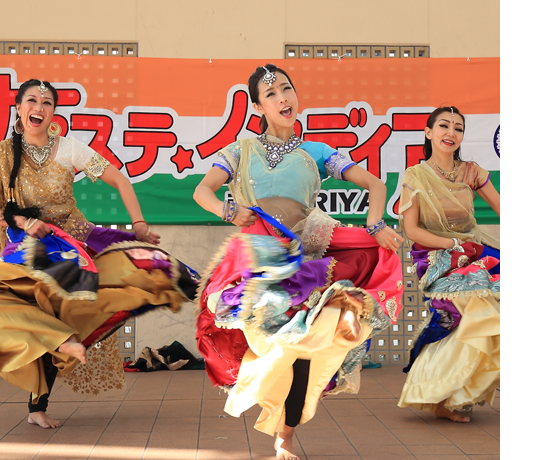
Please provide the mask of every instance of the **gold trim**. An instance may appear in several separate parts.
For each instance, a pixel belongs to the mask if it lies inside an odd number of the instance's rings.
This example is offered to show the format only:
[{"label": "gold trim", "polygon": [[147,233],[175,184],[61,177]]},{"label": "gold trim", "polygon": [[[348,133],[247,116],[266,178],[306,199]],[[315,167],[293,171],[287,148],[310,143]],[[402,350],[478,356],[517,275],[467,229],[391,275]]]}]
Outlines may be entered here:
[{"label": "gold trim", "polygon": [[163,249],[155,245],[148,243],[136,240],[134,241],[125,241],[117,243],[113,243],[97,254],[93,259],[96,260],[103,255],[114,252],[120,252],[129,249],[137,249],[145,248],[159,251],[166,255],[170,264],[170,271],[172,275],[170,281],[173,288],[185,299],[183,303],[190,302],[195,302],[187,296],[178,285],[178,282],[181,278],[179,267],[179,261],[169,253]]},{"label": "gold trim", "polygon": [[52,290],[54,294],[58,295],[60,298],[70,300],[86,300],[93,301],[97,300],[97,293],[90,291],[77,291],[70,293],[65,290],[59,286],[58,282],[51,276],[44,272],[39,270],[30,270],[29,276],[37,281],[43,282],[44,284]]},{"label": "gold trim", "polygon": [[500,300],[500,292],[495,292],[490,289],[478,289],[480,290],[468,291],[461,291],[453,293],[431,293],[423,290],[423,294],[427,297],[431,299],[437,299],[441,300],[444,299],[448,300],[452,300],[456,299],[460,297],[484,297],[493,296],[496,300]]}]

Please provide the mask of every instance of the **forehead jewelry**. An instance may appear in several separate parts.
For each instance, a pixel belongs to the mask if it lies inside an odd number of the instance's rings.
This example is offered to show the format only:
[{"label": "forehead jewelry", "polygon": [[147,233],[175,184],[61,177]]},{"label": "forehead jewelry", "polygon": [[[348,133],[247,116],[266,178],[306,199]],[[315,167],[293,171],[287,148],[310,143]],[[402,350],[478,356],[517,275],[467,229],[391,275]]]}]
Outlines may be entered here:
[{"label": "forehead jewelry", "polygon": [[42,97],[43,97],[45,92],[49,90],[48,89],[42,80],[41,82],[40,80],[40,86],[39,84],[38,89],[41,93]]},{"label": "forehead jewelry", "polygon": [[452,105],[450,108],[452,116],[456,115],[454,113],[454,111]]},{"label": "forehead jewelry", "polygon": [[265,69],[266,72],[262,79],[262,82],[269,85],[270,86],[272,86],[272,83],[276,81],[276,74],[270,71],[265,67],[262,68]]}]

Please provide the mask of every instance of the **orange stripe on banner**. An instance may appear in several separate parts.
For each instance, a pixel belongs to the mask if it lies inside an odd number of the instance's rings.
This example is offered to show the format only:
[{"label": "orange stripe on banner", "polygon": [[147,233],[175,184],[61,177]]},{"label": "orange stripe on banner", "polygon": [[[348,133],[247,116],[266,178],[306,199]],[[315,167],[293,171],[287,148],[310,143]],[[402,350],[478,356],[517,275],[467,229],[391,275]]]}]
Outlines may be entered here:
[{"label": "orange stripe on banner", "polygon": [[[500,58],[474,58],[469,60],[462,58],[412,58],[408,59],[373,59],[315,60],[270,60],[290,73],[299,96],[300,109],[327,107],[343,107],[353,101],[365,101],[371,105],[375,115],[384,115],[390,107],[435,107],[443,105],[455,105],[464,113],[500,113]],[[227,104],[227,94],[231,87],[238,84],[247,85],[248,78],[256,66],[266,64],[264,60],[202,60],[111,57],[95,56],[18,56],[2,55],[0,59],[0,67],[15,69],[19,84],[33,77],[54,82],[77,82],[85,88],[87,93],[87,107],[107,109],[120,114],[126,106],[159,107],[171,107],[181,116],[222,116]],[[71,101],[76,101],[78,96],[73,96]]]}]

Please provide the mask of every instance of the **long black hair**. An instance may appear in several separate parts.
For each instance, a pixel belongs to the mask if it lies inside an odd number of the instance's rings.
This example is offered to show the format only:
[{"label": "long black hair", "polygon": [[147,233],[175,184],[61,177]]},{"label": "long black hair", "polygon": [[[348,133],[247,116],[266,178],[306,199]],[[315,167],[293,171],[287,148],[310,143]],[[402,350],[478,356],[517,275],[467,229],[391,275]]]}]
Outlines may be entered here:
[{"label": "long black hair", "polygon": [[[268,63],[263,67],[257,67],[255,71],[250,75],[248,82],[248,86],[250,98],[252,102],[259,104],[259,91],[258,84],[261,79],[266,73],[268,69],[271,73],[279,72],[285,76],[294,90],[295,92],[295,88],[292,81],[287,73],[273,64]],[[262,115],[259,123],[259,127],[262,133],[267,129],[268,125],[265,115]]]},{"label": "long black hair", "polygon": [[[465,129],[465,118],[455,106],[449,106],[447,107],[441,107],[434,110],[430,115],[427,120],[426,127],[432,129],[438,117],[442,113],[447,112],[454,113],[459,115],[463,121],[463,129]],[[425,136],[424,146],[424,150],[425,160],[428,160],[432,155],[432,147],[431,140]],[[455,149],[454,156],[454,160],[462,161],[460,155],[461,148],[460,145],[456,151]]]},{"label": "long black hair", "polygon": [[[15,182],[20,168],[23,151],[22,144],[23,133],[19,134],[16,131],[14,126],[12,132],[12,136],[14,160],[9,182],[9,198],[4,211],[4,219],[11,228],[18,229],[14,217],[18,215],[27,218],[38,218],[40,213],[40,208],[36,207],[20,208],[15,199]],[[25,82],[21,85],[15,98],[16,104],[21,104],[24,96],[28,89],[34,86],[39,86],[42,82],[52,92],[54,100],[54,109],[57,105],[58,101],[58,94],[55,88],[49,82],[36,79],[32,79]]]}]

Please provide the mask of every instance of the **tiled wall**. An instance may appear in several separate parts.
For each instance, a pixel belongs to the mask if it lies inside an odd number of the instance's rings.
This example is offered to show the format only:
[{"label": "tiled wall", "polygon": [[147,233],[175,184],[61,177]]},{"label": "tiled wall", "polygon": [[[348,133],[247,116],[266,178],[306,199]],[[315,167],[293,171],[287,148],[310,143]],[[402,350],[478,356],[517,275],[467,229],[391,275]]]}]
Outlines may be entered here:
[{"label": "tiled wall", "polygon": [[[406,240],[397,252],[402,261],[404,290],[402,307],[397,323],[382,333],[372,338],[369,350],[365,357],[366,361],[384,364],[404,364],[408,362],[410,348],[412,344],[413,336],[419,325],[429,314],[429,310],[424,304],[422,294],[418,290],[418,280],[412,265],[412,260],[410,254],[410,248]],[[406,239],[404,235],[399,228],[395,228],[396,232]]]}]

